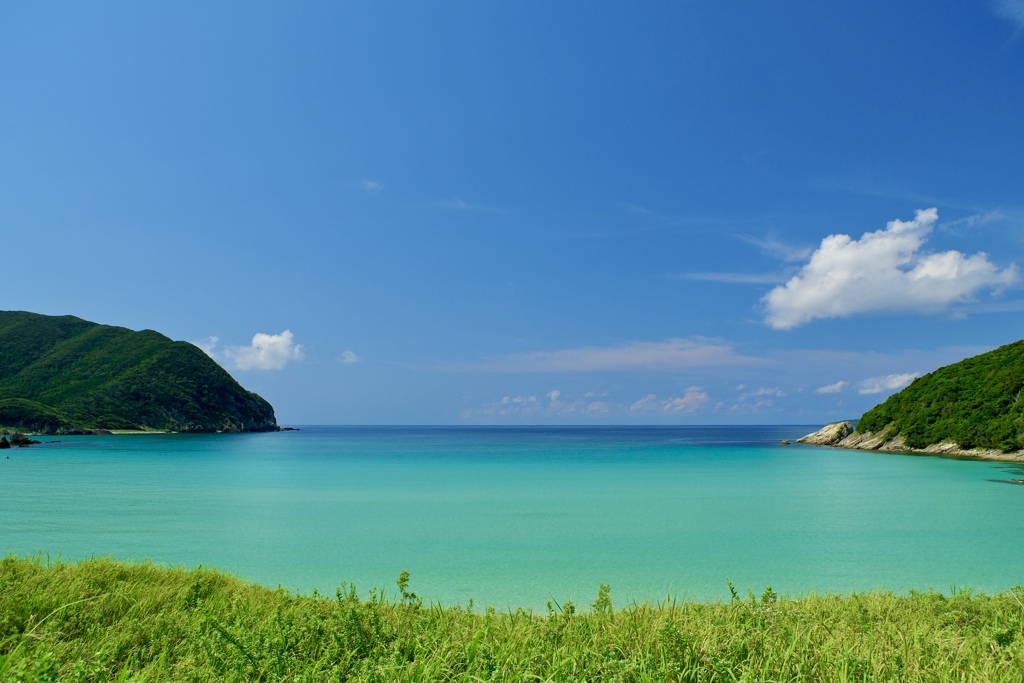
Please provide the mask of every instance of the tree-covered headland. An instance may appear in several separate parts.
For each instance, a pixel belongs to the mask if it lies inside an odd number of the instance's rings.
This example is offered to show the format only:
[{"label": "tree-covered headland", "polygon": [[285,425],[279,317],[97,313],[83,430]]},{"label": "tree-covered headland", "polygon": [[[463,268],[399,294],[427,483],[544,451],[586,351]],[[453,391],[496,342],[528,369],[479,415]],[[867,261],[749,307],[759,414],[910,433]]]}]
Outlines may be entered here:
[{"label": "tree-covered headland", "polygon": [[1019,341],[939,369],[916,379],[908,386],[864,414],[855,427],[858,433],[878,433],[888,429],[891,436],[901,435],[909,448],[921,449],[940,443],[955,443],[964,449],[980,448],[1000,450],[1006,452],[1024,450],[1024,341]]},{"label": "tree-covered headland", "polygon": [[119,430],[224,431],[273,431],[278,429],[272,405],[256,394],[245,390],[219,365],[192,343],[171,340],[154,330],[137,331],[89,322],[73,316],[47,316],[33,313],[0,311],[0,426],[34,432],[57,433],[102,429]]}]

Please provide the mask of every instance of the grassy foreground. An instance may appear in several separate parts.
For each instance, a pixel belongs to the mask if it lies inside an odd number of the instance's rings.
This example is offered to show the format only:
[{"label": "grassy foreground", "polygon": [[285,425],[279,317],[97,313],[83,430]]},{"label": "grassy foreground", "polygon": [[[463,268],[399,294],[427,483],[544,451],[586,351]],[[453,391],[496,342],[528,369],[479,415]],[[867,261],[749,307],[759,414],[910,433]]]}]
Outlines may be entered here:
[{"label": "grassy foreground", "polygon": [[760,598],[736,596],[730,603],[638,604],[613,611],[607,587],[601,587],[594,603],[582,610],[565,603],[540,616],[528,611],[475,613],[467,608],[427,606],[410,591],[404,574],[392,599],[373,591],[362,599],[346,584],[333,596],[301,596],[249,584],[215,571],[171,569],[97,559],[67,564],[9,557],[0,561],[0,681],[772,681],[1024,681],[1024,593],[1019,589],[995,596],[958,594],[948,597],[932,592],[898,596],[886,593],[779,598],[769,588]]}]

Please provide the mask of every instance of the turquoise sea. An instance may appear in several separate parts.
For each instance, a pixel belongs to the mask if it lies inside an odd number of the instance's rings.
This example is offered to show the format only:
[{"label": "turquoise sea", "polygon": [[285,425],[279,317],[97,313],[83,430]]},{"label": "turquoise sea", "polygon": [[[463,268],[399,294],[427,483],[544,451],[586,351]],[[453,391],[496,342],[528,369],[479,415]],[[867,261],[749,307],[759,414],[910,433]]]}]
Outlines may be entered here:
[{"label": "turquoise sea", "polygon": [[591,603],[601,582],[611,584],[614,603],[666,598],[711,600],[728,596],[726,581],[759,594],[767,584],[785,594],[966,587],[991,593],[1024,583],[1024,487],[1007,483],[1024,473],[1017,465],[777,444],[812,431],[815,426],[791,427],[489,428],[382,428],[314,427],[274,434],[72,437],[0,454],[0,551],[73,559],[95,555],[189,566],[213,566],[261,584],[331,594],[342,581],[354,582],[362,595],[377,585],[393,592],[399,571],[410,570],[413,590],[432,602],[542,608],[547,600]]}]

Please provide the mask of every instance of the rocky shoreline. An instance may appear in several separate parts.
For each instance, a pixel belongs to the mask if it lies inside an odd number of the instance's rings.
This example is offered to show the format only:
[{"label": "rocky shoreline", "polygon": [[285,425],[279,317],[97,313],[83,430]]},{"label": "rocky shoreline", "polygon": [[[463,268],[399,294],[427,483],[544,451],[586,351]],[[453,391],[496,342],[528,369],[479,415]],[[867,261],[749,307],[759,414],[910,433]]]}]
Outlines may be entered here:
[{"label": "rocky shoreline", "polygon": [[817,431],[796,440],[797,443],[863,450],[873,450],[903,453],[945,456],[981,460],[1012,462],[1024,462],[1024,451],[1007,452],[991,449],[963,449],[957,443],[945,442],[932,445],[923,449],[909,448],[900,434],[893,435],[888,427],[877,433],[857,433],[849,421],[829,424]]}]

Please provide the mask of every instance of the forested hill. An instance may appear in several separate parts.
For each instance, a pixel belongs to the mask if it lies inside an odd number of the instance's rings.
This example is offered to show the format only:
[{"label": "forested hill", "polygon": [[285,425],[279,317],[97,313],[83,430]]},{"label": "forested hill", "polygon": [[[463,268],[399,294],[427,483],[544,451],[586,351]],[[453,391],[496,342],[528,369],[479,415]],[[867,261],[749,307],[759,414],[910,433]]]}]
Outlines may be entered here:
[{"label": "forested hill", "polygon": [[878,433],[888,428],[890,437],[901,435],[909,448],[921,449],[943,442],[954,442],[964,449],[979,448],[1006,451],[1024,450],[1024,341],[1019,341],[942,368],[916,379],[907,387],[863,415],[855,428],[858,433]]},{"label": "forested hill", "polygon": [[192,343],[173,341],[153,330],[135,331],[86,321],[72,316],[47,316],[33,313],[0,311],[0,426],[50,432],[84,429],[151,429],[181,431],[274,431],[278,429],[272,405],[256,394],[245,390],[221,367]]}]

